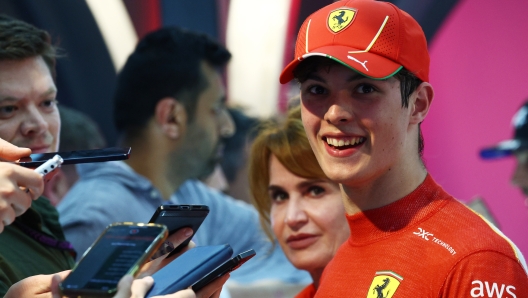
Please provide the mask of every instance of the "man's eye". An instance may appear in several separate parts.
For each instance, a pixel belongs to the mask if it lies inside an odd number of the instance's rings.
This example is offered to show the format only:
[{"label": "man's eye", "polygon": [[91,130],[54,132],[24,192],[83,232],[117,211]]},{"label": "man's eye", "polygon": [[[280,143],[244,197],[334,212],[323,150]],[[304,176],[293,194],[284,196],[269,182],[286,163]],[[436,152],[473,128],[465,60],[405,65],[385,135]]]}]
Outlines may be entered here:
[{"label": "man's eye", "polygon": [[309,88],[309,92],[313,94],[324,94],[326,93],[326,89],[320,86],[316,85],[317,86],[313,86]]},{"label": "man's eye", "polygon": [[358,94],[359,93],[364,94],[373,92],[374,91],[375,91],[374,87],[370,85],[364,84],[362,84],[357,87]]},{"label": "man's eye", "polygon": [[16,106],[2,106],[4,107],[0,107],[0,113],[4,115],[12,113],[17,110]]},{"label": "man's eye", "polygon": [[43,105],[41,106],[48,107],[52,107],[56,105],[57,103],[58,102],[54,99],[50,100],[46,100],[41,103]]}]

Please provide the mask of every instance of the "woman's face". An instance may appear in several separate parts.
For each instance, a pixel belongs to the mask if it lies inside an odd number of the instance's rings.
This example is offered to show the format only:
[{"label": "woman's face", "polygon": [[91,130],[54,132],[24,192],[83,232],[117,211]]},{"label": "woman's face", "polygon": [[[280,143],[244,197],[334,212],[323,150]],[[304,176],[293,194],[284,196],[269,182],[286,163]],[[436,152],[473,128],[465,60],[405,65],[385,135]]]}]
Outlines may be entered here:
[{"label": "woman's face", "polygon": [[307,271],[313,275],[319,275],[332,258],[339,247],[349,236],[349,229],[346,219],[339,186],[325,179],[308,179],[299,177],[288,171],[273,154],[270,159],[270,179],[268,191],[271,202],[271,210],[270,215],[272,229],[289,261],[297,268]]}]

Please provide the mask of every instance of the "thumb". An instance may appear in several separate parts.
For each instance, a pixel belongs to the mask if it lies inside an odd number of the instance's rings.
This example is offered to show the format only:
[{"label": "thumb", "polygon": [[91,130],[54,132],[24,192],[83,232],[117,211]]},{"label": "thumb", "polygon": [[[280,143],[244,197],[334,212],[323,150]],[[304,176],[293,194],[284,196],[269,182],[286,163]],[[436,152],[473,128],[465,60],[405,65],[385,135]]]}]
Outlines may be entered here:
[{"label": "thumb", "polygon": [[181,244],[187,239],[193,235],[193,230],[190,228],[186,227],[180,229],[168,237],[167,240],[168,241],[172,243],[174,247],[178,247]]},{"label": "thumb", "polygon": [[117,288],[118,290],[116,294],[113,298],[128,298],[132,297],[132,292],[131,288],[134,278],[130,275],[126,275],[121,278],[121,279],[118,284]]},{"label": "thumb", "polygon": [[14,161],[20,159],[20,158],[29,156],[31,153],[31,149],[18,147],[2,139],[0,139],[0,159],[2,159],[6,161]]}]

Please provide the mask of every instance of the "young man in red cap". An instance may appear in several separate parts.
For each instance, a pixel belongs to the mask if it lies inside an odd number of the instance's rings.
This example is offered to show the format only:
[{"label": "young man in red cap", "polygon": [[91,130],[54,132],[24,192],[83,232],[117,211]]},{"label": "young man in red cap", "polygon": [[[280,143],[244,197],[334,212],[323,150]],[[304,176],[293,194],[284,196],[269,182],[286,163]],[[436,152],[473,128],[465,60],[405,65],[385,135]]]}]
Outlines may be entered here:
[{"label": "young man in red cap", "polygon": [[428,79],[429,59],[424,32],[415,20],[392,4],[370,0],[337,1],[319,10],[307,18],[299,32],[294,60],[284,70],[280,78],[282,84],[296,78],[300,83],[302,118],[309,141],[322,168],[329,178],[341,184],[351,234],[323,273],[316,297],[528,297],[528,281],[525,261],[515,245],[494,227],[444,191],[428,173],[421,158],[423,146],[420,125],[428,113],[434,94]]}]

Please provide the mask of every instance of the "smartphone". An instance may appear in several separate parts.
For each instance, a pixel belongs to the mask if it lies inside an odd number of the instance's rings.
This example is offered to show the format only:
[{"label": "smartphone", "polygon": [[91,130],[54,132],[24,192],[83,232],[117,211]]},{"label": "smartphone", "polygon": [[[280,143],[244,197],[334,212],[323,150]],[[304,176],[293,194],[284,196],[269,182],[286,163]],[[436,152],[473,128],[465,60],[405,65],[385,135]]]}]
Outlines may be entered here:
[{"label": "smartphone", "polygon": [[[189,227],[194,231],[193,234],[194,235],[205,219],[209,212],[209,207],[205,205],[174,205],[168,204],[159,206],[153,215],[149,222],[152,223],[163,224],[168,227],[169,235],[184,227]],[[192,238],[192,236],[187,239],[170,253],[169,256],[179,252],[182,249],[187,246]]]},{"label": "smartphone", "polygon": [[151,276],[154,280],[154,285],[147,294],[146,297],[169,294],[185,289],[197,282],[201,278],[228,260],[232,255],[233,251],[230,245],[226,244],[225,245],[205,246],[198,246],[187,251]]},{"label": "smartphone", "polygon": [[207,285],[216,279],[239,268],[243,264],[256,255],[255,250],[251,249],[242,253],[241,253],[225,262],[199,280],[199,281],[192,285],[193,292],[197,292]]},{"label": "smartphone", "polygon": [[18,164],[25,167],[37,167],[57,155],[62,157],[64,165],[72,164],[85,163],[99,162],[119,160],[124,160],[129,158],[131,150],[131,147],[112,147],[108,148],[87,150],[82,150],[63,152],[39,153],[31,154],[30,156],[22,158],[18,161]]},{"label": "smartphone", "polygon": [[168,229],[163,225],[124,222],[111,224],[105,230],[85,253],[80,260],[74,267],[71,272],[59,286],[62,294],[68,297],[88,297],[92,296],[103,297],[111,297],[116,293],[119,280],[126,274],[135,275],[139,269],[160,246],[168,235]]}]

